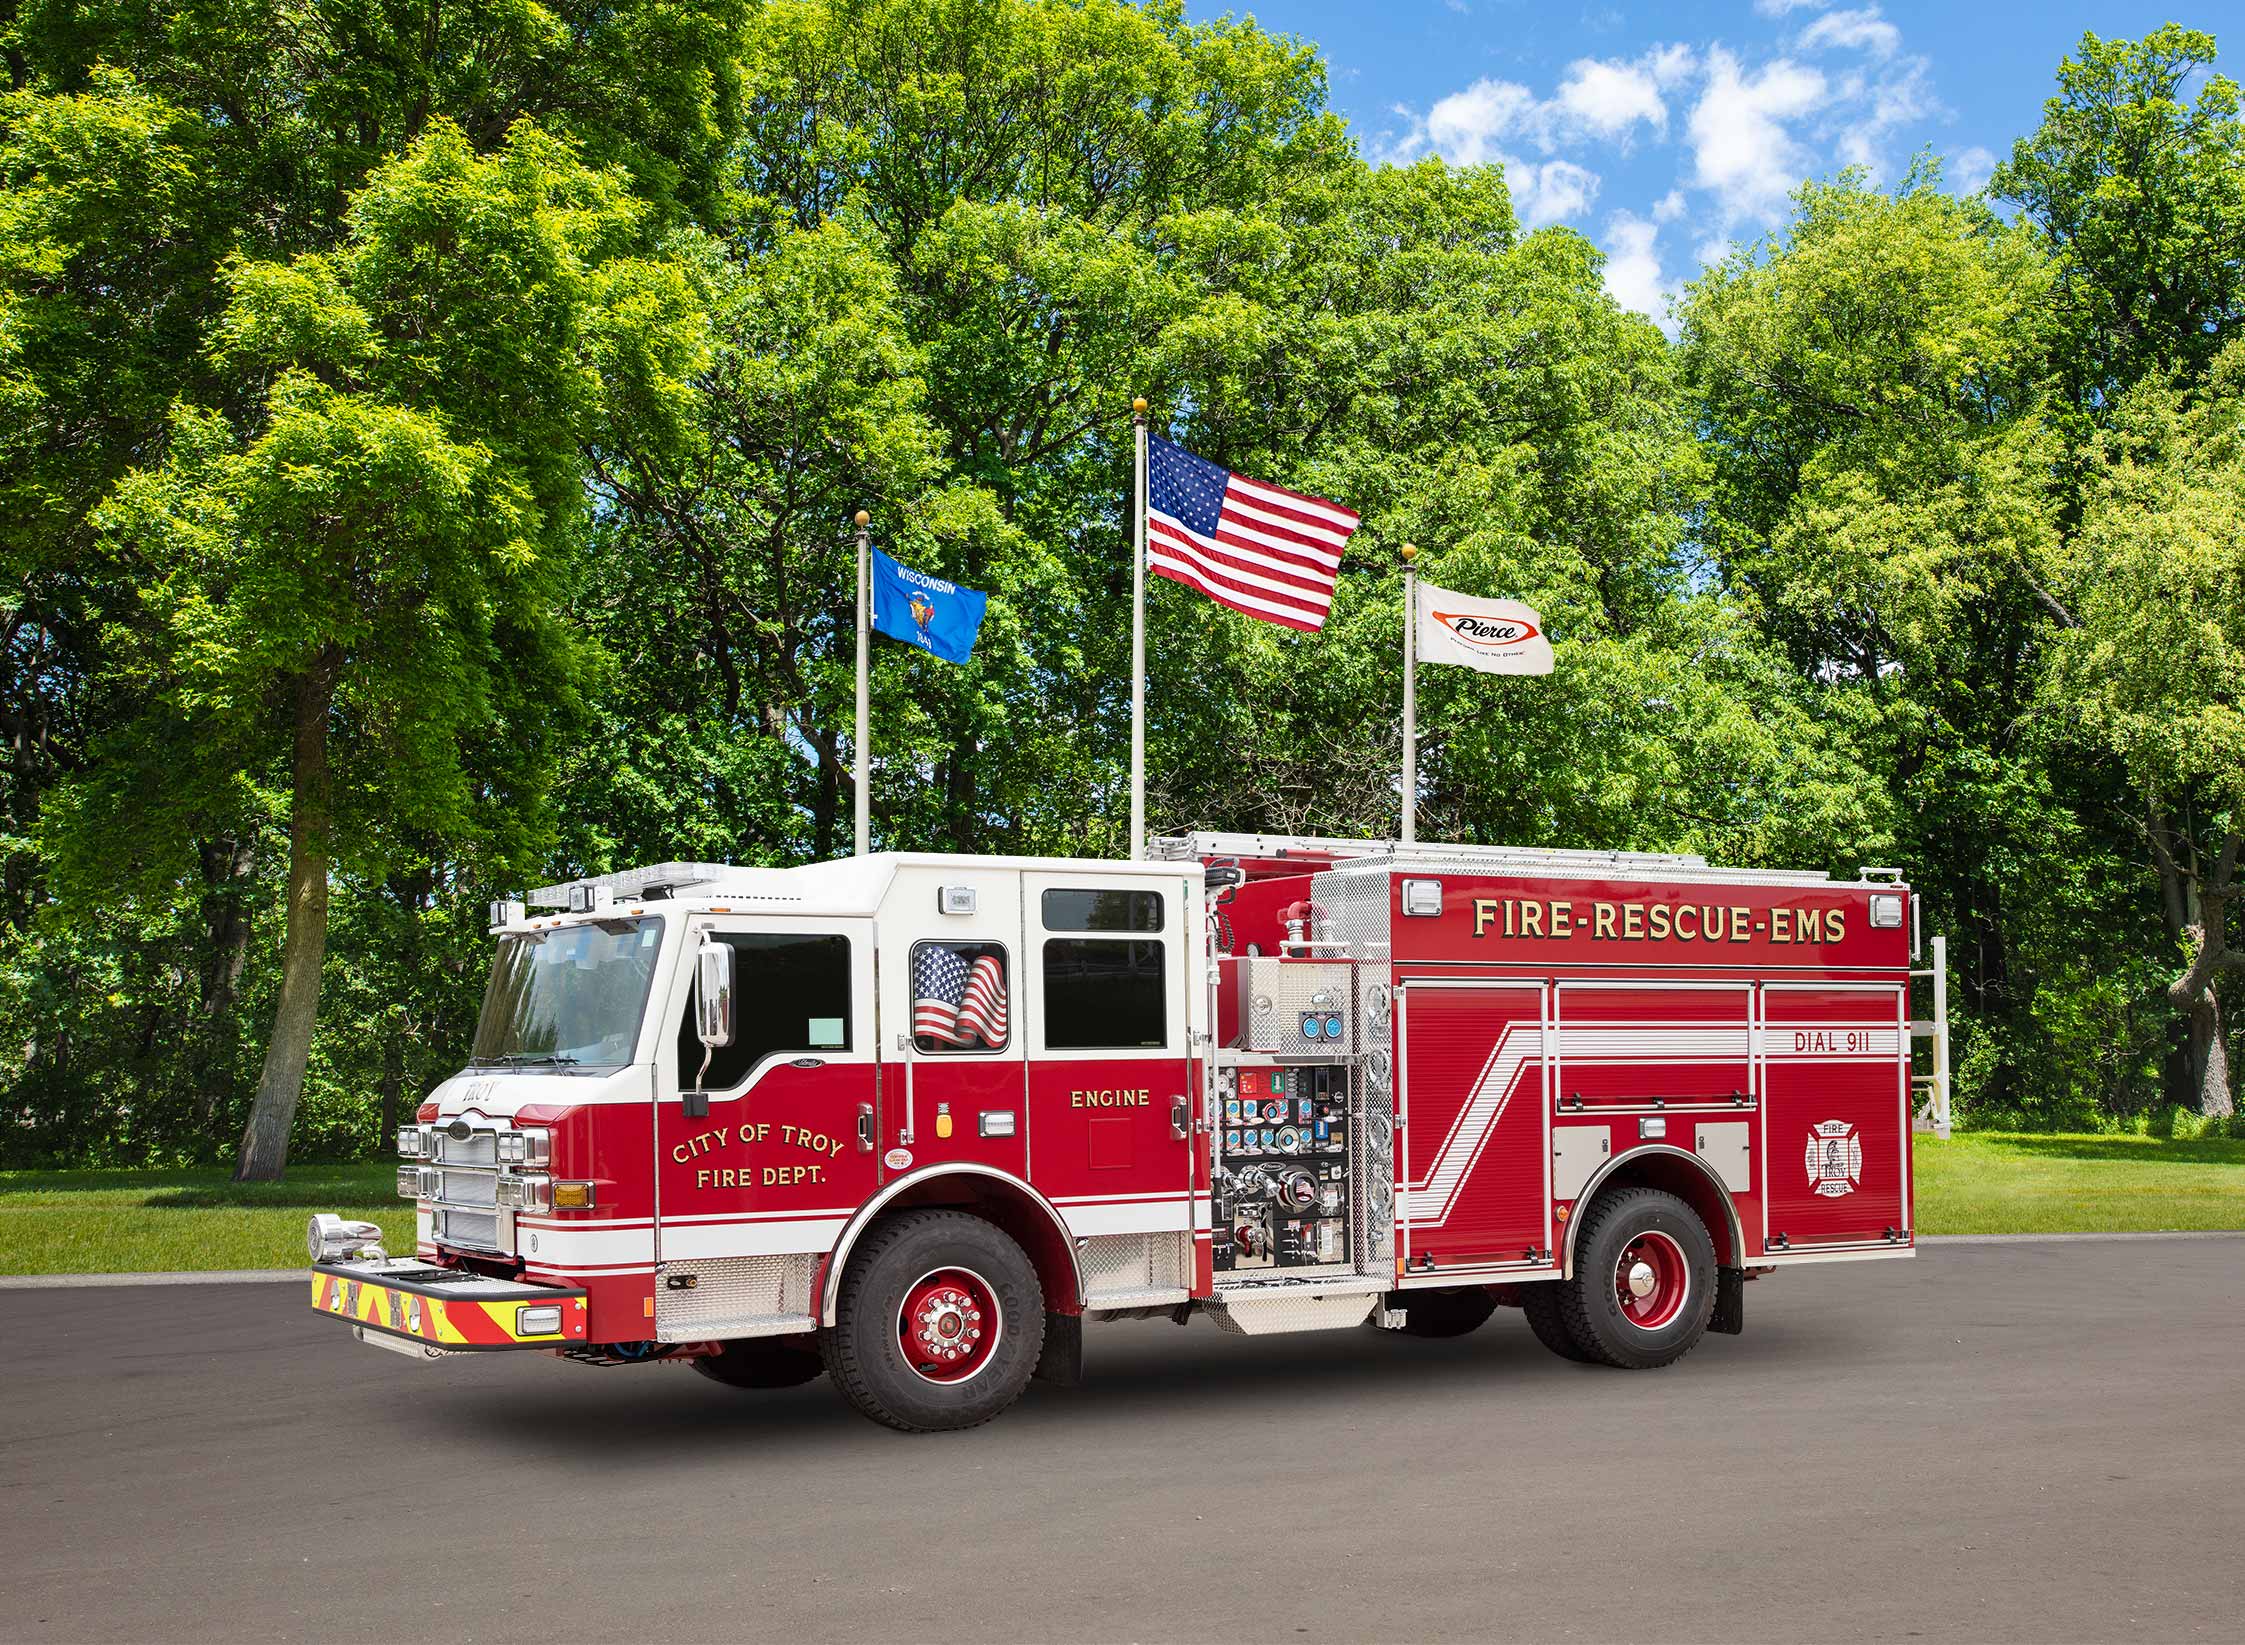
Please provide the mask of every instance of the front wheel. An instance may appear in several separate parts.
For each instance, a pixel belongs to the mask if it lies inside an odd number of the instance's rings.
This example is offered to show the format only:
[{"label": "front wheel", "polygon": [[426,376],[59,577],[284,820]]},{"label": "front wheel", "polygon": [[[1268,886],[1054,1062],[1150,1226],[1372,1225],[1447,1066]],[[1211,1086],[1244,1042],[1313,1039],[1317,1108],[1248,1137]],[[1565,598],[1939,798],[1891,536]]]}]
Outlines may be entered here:
[{"label": "front wheel", "polygon": [[833,1328],[821,1336],[825,1366],[851,1403],[871,1419],[909,1433],[974,1427],[992,1419],[1019,1398],[1039,1360],[1044,1331],[1044,1302],[1035,1269],[1007,1234],[979,1218],[955,1211],[920,1211],[900,1216],[869,1233],[844,1274]]},{"label": "front wheel", "polygon": [[1648,1188],[1626,1188],[1598,1197],[1577,1234],[1575,1276],[1556,1287],[1560,1316],[1572,1344],[1607,1364],[1630,1370],[1667,1366],[1691,1350],[1705,1333],[1715,1300],[1716,1260],[1712,1239],[1696,1214],[1678,1197]]}]

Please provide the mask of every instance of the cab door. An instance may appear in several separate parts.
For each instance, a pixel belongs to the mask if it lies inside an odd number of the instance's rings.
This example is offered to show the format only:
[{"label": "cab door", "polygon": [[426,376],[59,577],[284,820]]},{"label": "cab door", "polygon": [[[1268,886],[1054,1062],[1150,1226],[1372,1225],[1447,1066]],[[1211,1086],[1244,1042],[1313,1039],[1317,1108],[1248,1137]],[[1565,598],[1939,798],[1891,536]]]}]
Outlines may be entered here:
[{"label": "cab door", "polygon": [[925,903],[941,910],[905,937],[893,919],[888,928],[891,947],[882,975],[895,1059],[883,1074],[883,1180],[949,1163],[987,1167],[1018,1178],[1027,1176],[1027,1126],[1023,1051],[1020,877],[1016,871],[963,866],[942,871],[942,903],[931,891]]},{"label": "cab door", "polygon": [[1187,1230],[1192,1226],[1194,1093],[1191,1079],[1189,985],[1194,939],[1184,881],[1178,876],[1027,874],[1023,876],[1023,982],[1027,1001],[1029,1149],[1032,1182],[1058,1206],[1077,1235]]},{"label": "cab door", "polygon": [[[846,1219],[876,1187],[878,1114],[873,922],[866,920],[790,920],[711,915],[692,918],[685,935],[687,950],[666,1009],[667,1043],[657,1062],[656,1158],[658,1262],[826,1249]],[[707,1054],[697,1035],[692,1011],[693,951],[706,937],[734,950],[735,1027],[733,1044]],[[707,1115],[691,1114],[688,1093],[706,1090]]]}]

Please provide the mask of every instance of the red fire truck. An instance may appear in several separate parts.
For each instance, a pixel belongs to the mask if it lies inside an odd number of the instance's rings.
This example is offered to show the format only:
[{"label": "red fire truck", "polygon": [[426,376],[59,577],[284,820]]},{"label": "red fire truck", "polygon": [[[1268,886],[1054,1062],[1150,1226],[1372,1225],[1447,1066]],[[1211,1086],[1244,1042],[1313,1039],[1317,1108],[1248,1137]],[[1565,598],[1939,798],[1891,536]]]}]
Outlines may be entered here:
[{"label": "red fire truck", "polygon": [[735,1387],[784,1387],[826,1372],[867,1416],[912,1432],[969,1426],[995,1417],[1036,1377],[1078,1379],[1084,1321],[1164,1315],[1246,1334],[1366,1327],[1454,1336],[1515,1305],[1544,1344],[1572,1360],[1643,1370],[1679,1359],[1708,1331],[1739,1332],[1746,1280],[1792,1265],[1912,1255],[1909,977],[1918,915],[1900,878],[1720,869],[1696,857],[1197,834],[1158,840],[1142,862],[880,854],[781,870],[679,862],[568,883],[492,908],[497,953],[470,1060],[399,1134],[399,1192],[417,1205],[414,1254],[383,1254],[371,1224],[314,1218],[312,1303],[368,1341],[420,1357],[530,1348],[601,1366],[676,1359]]}]

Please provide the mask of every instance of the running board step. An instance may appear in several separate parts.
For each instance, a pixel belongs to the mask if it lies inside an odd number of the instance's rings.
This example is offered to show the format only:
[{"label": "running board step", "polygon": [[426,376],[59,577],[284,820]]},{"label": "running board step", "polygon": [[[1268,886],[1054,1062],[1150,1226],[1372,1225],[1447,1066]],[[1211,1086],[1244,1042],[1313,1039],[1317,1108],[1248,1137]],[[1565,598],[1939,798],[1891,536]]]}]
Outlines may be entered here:
[{"label": "running board step", "polygon": [[1326,1289],[1292,1288],[1257,1295],[1230,1289],[1203,1303],[1204,1312],[1221,1329],[1238,1335],[1259,1335],[1309,1331],[1351,1329],[1366,1323],[1381,1306],[1384,1292],[1377,1282],[1356,1281]]}]

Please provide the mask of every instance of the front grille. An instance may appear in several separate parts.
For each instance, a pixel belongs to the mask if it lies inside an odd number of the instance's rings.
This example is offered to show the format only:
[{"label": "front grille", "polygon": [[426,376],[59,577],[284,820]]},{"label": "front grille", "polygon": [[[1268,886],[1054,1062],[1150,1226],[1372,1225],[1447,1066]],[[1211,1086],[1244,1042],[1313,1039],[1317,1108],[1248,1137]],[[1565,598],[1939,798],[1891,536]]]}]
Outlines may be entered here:
[{"label": "front grille", "polygon": [[452,1137],[441,1125],[431,1131],[432,1158],[440,1164],[493,1166],[497,1164],[496,1134],[489,1130],[478,1130],[463,1138]]},{"label": "front grille", "polygon": [[500,1250],[499,1233],[499,1218],[497,1212],[480,1212],[441,1206],[435,1214],[437,1239],[440,1243],[494,1251]]},{"label": "front grille", "polygon": [[438,1173],[439,1181],[437,1199],[445,1203],[472,1206],[496,1206],[498,1177],[495,1173],[453,1170],[445,1170]]}]

